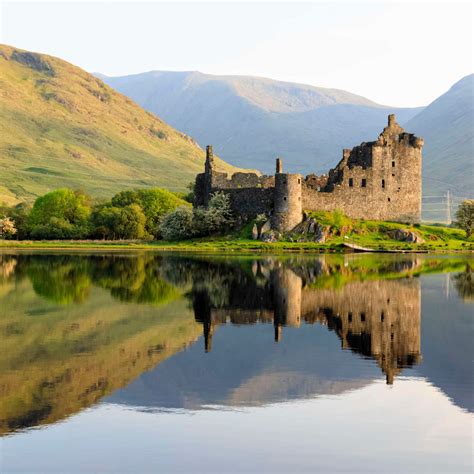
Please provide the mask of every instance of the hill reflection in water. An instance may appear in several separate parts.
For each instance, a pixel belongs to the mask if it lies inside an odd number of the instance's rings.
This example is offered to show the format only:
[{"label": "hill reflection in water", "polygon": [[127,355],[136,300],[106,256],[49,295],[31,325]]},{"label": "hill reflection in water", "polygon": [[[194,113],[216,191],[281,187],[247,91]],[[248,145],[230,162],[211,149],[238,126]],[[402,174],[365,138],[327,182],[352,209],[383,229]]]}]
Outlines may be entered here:
[{"label": "hill reflection in water", "polygon": [[[233,258],[164,256],[150,253],[128,254],[4,254],[0,256],[0,303],[6,310],[0,319],[0,329],[5,350],[0,354],[0,430],[4,433],[61,420],[100,401],[160,409],[175,408],[199,408],[210,405],[247,406],[318,396],[339,394],[362,387],[383,376],[390,385],[402,371],[423,371],[421,320],[423,274],[454,271],[452,281],[465,301],[472,297],[469,262],[459,259],[401,256],[352,256]],[[465,386],[452,378],[466,371],[461,370],[438,378],[456,402],[456,387]],[[468,313],[467,306],[456,296],[456,309],[462,322]],[[465,342],[458,332],[451,352],[458,354]],[[429,366],[433,380],[443,366],[432,359]],[[462,396],[462,407],[472,409],[467,398]],[[431,339],[437,337],[436,325],[430,328]],[[470,361],[458,360],[464,368]],[[202,333],[202,343],[195,344]]]}]

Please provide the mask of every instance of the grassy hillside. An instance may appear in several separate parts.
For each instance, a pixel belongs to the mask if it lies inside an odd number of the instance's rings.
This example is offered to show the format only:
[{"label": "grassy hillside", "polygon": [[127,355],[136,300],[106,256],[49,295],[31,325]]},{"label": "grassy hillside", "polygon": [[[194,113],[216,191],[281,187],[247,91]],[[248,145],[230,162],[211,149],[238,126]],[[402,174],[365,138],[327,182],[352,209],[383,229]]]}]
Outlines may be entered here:
[{"label": "grassy hillside", "polygon": [[[0,186],[0,201],[11,204],[24,200],[32,200],[37,196],[58,187],[82,188],[94,196],[108,197],[125,188],[159,186],[182,191],[195,175],[203,169],[204,153],[192,138],[174,129],[151,113],[145,111],[129,99],[114,91],[100,80],[77,67],[54,57],[27,52],[0,44],[0,164],[2,171]],[[218,166],[224,171],[236,170],[219,159]]]},{"label": "grassy hillside", "polygon": [[385,124],[389,113],[396,113],[400,123],[407,120],[421,109],[400,109],[384,107],[367,99],[345,91],[284,82],[258,77],[234,76],[217,76],[193,72],[171,72],[153,71],[130,76],[116,77],[99,76],[111,86],[136,101],[146,109],[158,114],[170,124],[192,135],[201,145],[212,143],[225,160],[238,166],[258,168],[264,172],[273,172],[275,158],[282,155],[286,170],[294,172],[326,172],[339,161],[343,149],[376,138]]},{"label": "grassy hillside", "polygon": [[[456,196],[473,197],[474,163],[474,73],[462,79],[407,123],[406,128],[425,138],[424,157],[424,192],[426,196],[444,194],[448,189]],[[429,220],[433,216],[426,213]]]}]

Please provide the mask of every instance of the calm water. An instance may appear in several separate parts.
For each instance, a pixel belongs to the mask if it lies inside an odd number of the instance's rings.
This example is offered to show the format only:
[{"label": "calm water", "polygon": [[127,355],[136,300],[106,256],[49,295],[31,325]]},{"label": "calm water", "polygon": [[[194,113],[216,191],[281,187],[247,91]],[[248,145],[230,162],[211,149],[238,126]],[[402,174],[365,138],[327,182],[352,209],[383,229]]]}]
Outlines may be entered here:
[{"label": "calm water", "polygon": [[377,256],[265,257],[182,256],[145,253],[20,253],[0,252],[0,472],[379,472],[472,472],[473,348],[474,262],[465,257]]}]

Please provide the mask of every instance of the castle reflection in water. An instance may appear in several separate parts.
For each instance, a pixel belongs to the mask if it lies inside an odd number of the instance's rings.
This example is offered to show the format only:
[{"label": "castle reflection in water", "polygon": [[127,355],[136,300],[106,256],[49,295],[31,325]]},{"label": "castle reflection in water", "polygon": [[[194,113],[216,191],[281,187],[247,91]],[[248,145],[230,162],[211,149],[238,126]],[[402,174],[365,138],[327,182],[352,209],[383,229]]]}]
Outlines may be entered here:
[{"label": "castle reflection in water", "polygon": [[[315,267],[288,265],[277,260],[255,261],[252,266],[253,278],[245,278],[246,284],[242,286],[242,275],[233,275],[240,280],[238,284],[228,283],[226,297],[216,303],[210,287],[199,283],[193,285],[192,298],[196,321],[203,324],[204,346],[206,352],[211,351],[213,338],[219,337],[215,334],[217,326],[228,323],[239,325],[262,323],[272,323],[274,328],[274,338],[277,343],[281,340],[284,327],[298,327],[302,324],[320,324],[335,332],[341,341],[342,348],[375,360],[385,375],[388,384],[392,384],[396,375],[405,367],[412,367],[421,361],[420,342],[420,281],[416,278],[350,281],[337,287],[333,281],[325,287],[318,286],[319,280],[326,275],[333,275],[333,268],[325,264],[324,259],[317,260]],[[415,259],[397,263],[397,272],[411,271],[419,265]],[[344,266],[338,269],[338,275],[344,276]],[[353,276],[353,271],[346,272]]]}]

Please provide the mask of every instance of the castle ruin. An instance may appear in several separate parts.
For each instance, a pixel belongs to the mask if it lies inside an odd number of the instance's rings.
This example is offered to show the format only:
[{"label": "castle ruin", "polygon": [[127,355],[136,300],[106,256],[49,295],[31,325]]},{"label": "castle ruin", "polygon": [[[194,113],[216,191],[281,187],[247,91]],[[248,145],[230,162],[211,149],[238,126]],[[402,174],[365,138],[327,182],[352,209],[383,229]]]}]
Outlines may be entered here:
[{"label": "castle ruin", "polygon": [[206,148],[205,172],[196,176],[195,189],[195,206],[207,206],[212,193],[220,191],[229,194],[233,211],[245,220],[263,213],[271,217],[271,228],[280,232],[288,232],[303,220],[303,211],[332,211],[339,209],[350,218],[391,221],[407,223],[419,223],[421,218],[422,147],[423,139],[407,132],[396,122],[395,115],[388,115],[388,123],[376,141],[363,143],[351,149],[344,149],[342,160],[326,175],[309,174],[305,178],[300,174],[284,173],[281,159],[276,159],[276,172],[274,176],[260,176],[255,173],[235,173],[229,179],[226,173],[216,172],[211,145]]}]

